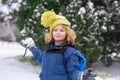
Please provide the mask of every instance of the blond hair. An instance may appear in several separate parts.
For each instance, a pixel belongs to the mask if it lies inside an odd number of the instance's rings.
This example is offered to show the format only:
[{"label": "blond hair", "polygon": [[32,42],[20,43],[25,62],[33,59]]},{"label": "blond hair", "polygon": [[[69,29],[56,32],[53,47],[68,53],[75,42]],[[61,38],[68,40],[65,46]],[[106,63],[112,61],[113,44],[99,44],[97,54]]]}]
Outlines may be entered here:
[{"label": "blond hair", "polygon": [[[65,28],[67,34],[66,35],[66,39],[68,42],[69,43],[73,45],[75,45],[76,34],[75,34],[74,30],[72,30],[69,26],[63,25],[62,24],[63,28]],[[54,30],[50,30],[50,31],[45,37],[45,43],[48,44],[54,41],[52,34],[52,31]]]}]

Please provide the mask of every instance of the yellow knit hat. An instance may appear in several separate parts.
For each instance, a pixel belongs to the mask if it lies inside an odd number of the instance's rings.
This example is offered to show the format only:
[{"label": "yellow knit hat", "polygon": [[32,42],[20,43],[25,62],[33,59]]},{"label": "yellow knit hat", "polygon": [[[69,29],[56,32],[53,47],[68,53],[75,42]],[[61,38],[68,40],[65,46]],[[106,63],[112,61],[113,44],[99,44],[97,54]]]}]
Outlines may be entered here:
[{"label": "yellow knit hat", "polygon": [[71,23],[63,16],[57,15],[55,12],[49,11],[45,12],[44,12],[41,17],[41,24],[45,27],[50,27],[50,31],[51,30],[56,26],[62,24],[66,25],[70,27]]}]

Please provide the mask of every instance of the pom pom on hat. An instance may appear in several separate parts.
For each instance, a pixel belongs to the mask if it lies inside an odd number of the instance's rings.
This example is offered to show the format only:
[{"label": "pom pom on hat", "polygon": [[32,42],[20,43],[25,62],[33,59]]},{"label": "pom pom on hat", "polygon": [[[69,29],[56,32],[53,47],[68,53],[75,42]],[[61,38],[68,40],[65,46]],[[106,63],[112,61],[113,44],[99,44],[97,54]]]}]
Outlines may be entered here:
[{"label": "pom pom on hat", "polygon": [[57,15],[53,12],[51,11],[46,11],[48,12],[44,12],[41,17],[41,24],[45,27],[50,27],[52,25],[53,21],[57,19]]},{"label": "pom pom on hat", "polygon": [[71,23],[63,16],[58,15],[51,11],[46,11],[48,12],[44,12],[41,17],[41,24],[45,27],[50,27],[50,31],[51,30],[56,26],[62,24],[66,25],[70,27]]}]

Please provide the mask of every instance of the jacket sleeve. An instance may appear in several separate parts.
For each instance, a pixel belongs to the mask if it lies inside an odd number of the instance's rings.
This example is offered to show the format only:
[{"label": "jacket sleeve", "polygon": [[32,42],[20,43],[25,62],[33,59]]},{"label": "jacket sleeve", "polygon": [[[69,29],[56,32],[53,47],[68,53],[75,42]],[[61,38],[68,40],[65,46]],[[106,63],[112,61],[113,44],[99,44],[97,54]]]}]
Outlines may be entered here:
[{"label": "jacket sleeve", "polygon": [[40,63],[41,64],[43,52],[40,52],[42,51],[38,48],[33,48],[31,51],[36,62]]},{"label": "jacket sleeve", "polygon": [[[80,70],[80,65],[83,65],[81,64],[80,64],[79,60],[79,56],[77,55],[79,51],[74,51],[72,56],[70,58],[68,62],[67,63],[66,68],[68,73],[68,77],[69,76],[71,80],[77,80],[78,74],[83,71]],[[85,58],[84,59],[86,62]]]}]

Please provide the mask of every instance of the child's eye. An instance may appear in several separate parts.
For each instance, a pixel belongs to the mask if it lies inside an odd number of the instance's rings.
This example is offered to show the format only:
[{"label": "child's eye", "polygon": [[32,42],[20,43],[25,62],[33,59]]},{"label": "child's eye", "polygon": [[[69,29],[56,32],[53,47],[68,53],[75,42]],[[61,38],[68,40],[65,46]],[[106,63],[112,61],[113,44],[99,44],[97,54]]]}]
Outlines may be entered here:
[{"label": "child's eye", "polygon": [[52,30],[55,31],[57,31],[57,29]]},{"label": "child's eye", "polygon": [[61,29],[60,31],[63,32],[65,31]]}]

